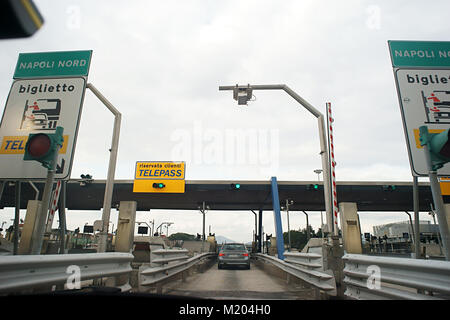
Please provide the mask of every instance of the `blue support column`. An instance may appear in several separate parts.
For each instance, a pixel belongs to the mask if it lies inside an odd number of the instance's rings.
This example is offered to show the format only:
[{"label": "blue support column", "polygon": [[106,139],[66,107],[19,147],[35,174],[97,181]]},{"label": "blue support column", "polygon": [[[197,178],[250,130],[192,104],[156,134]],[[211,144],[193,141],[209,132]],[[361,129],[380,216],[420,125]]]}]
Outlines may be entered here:
[{"label": "blue support column", "polygon": [[274,216],[275,224],[276,238],[278,257],[279,259],[284,260],[284,243],[282,226],[280,208],[280,203],[279,198],[277,181],[276,177],[272,177],[271,182],[272,193],[272,197]]}]

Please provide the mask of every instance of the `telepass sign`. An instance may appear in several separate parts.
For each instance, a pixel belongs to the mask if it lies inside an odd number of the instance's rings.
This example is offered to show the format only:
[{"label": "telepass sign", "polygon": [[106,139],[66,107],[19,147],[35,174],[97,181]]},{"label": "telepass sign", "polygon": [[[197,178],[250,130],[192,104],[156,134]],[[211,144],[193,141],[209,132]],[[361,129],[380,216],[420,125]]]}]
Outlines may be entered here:
[{"label": "telepass sign", "polygon": [[142,193],[184,193],[185,189],[185,162],[148,162],[140,161],[136,163],[133,190],[133,192]]}]

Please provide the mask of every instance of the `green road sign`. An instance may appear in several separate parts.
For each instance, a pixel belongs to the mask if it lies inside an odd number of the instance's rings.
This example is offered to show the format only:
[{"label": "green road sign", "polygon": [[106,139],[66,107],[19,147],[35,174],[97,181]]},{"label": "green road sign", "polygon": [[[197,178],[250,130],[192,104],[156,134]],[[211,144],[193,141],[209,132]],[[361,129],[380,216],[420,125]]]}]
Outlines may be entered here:
[{"label": "green road sign", "polygon": [[393,67],[417,67],[440,68],[450,68],[450,42],[434,41],[388,41],[391,57]]},{"label": "green road sign", "polygon": [[28,53],[20,53],[13,78],[32,78],[55,77],[68,77],[87,76],[88,74],[92,54],[92,50],[88,50],[84,51],[72,51],[50,52]]}]

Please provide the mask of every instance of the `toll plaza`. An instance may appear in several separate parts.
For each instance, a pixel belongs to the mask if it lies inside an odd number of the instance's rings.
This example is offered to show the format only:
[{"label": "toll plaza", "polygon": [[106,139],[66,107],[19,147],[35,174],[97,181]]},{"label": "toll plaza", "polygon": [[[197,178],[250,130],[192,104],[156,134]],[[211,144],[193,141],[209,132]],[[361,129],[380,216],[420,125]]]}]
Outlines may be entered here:
[{"label": "toll plaza", "polygon": [[[15,76],[5,109],[0,134],[3,138],[0,150],[2,165],[1,170],[0,208],[12,207],[16,208],[13,256],[0,261],[5,271],[0,274],[0,292],[19,292],[29,288],[41,290],[43,285],[73,286],[67,280],[68,271],[72,270],[84,280],[91,280],[100,287],[110,286],[120,291],[145,292],[152,289],[161,294],[168,281],[180,276],[183,283],[192,269],[203,270],[210,279],[219,278],[217,273],[208,273],[217,258],[229,254],[228,264],[243,258],[248,271],[253,265],[266,272],[264,276],[260,273],[244,287],[269,283],[273,278],[266,274],[284,276],[288,285],[293,281],[308,286],[315,298],[330,297],[362,299],[387,296],[393,298],[437,297],[444,298],[450,293],[441,283],[450,283],[448,261],[434,261],[443,258],[448,259],[448,220],[450,209],[445,180],[438,181],[436,170],[443,168],[439,176],[447,172],[450,161],[449,129],[426,128],[415,116],[407,118],[413,125],[408,142],[411,159],[418,157],[419,172],[412,170],[414,178],[412,182],[379,181],[375,182],[336,182],[331,104],[327,103],[326,123],[322,113],[286,85],[253,85],[219,86],[220,91],[231,91],[238,105],[247,105],[256,90],[283,90],[317,119],[322,168],[315,173],[323,173],[323,181],[278,181],[276,176],[266,181],[186,180],[186,163],[182,161],[136,161],[134,180],[114,180],[122,115],[87,79],[91,51],[25,54],[19,56]],[[115,116],[107,179],[95,180],[89,175],[76,179],[70,179],[73,152],[86,88],[90,90]],[[398,258],[364,255],[358,211],[390,211],[415,212],[414,240],[415,256]],[[199,210],[203,215],[203,232],[200,252],[167,245],[161,237],[135,238],[136,212],[154,209]],[[236,211],[252,211],[255,215],[255,247],[250,254],[242,243],[238,253],[224,253],[226,244],[217,252],[213,234],[206,241],[205,216],[207,210]],[[65,224],[65,210],[102,210],[102,219],[85,228],[84,233],[97,233],[94,241],[95,251],[78,255],[67,254],[65,250],[67,231]],[[281,210],[303,211],[308,219],[307,211],[326,211],[326,224],[322,226],[322,238],[310,238],[307,221],[308,241],[301,251],[291,250],[289,220],[286,246],[281,217]],[[428,256],[420,254],[419,211],[427,211],[434,207],[438,218],[444,254],[425,263],[419,260]],[[393,65],[401,100],[405,103],[412,101],[405,94],[415,98],[433,97],[433,106],[425,105],[427,113],[434,112],[441,100],[434,95],[443,90],[434,90],[430,95],[409,86],[410,75]],[[47,214],[54,215],[57,206],[60,214],[59,239],[59,255],[51,256],[42,251]],[[263,252],[263,213],[273,211],[275,235],[270,241],[271,251]],[[109,233],[110,209],[119,210],[115,234]],[[27,214],[19,240],[19,210],[27,208]],[[287,289],[272,282],[271,297]],[[435,112],[433,119],[441,125],[448,115]],[[417,175],[430,176],[430,183],[418,183]],[[188,285],[185,290],[197,290],[208,296],[208,290]],[[378,283],[364,282],[368,275],[377,275]],[[395,285],[382,288],[379,280],[383,275],[383,281]],[[430,274],[436,277],[425,281],[413,282]],[[200,282],[207,285],[218,283],[206,278]],[[77,106],[71,112],[63,114],[68,105]],[[398,278],[384,276],[392,273],[401,273]],[[28,137],[18,135],[20,130],[28,131]],[[14,280],[24,274],[28,275],[24,281]],[[164,221],[156,230],[164,225],[168,228],[172,223]],[[240,279],[251,279],[252,273]],[[300,292],[295,288],[294,300]],[[59,184],[53,190],[55,178]],[[378,268],[372,273],[374,264]]]},{"label": "toll plaza", "polygon": [[[181,193],[162,194],[158,193],[133,193],[133,180],[115,180],[112,206],[114,207],[124,200],[137,202],[137,210],[144,211],[152,209],[197,210],[199,205],[204,201],[214,210],[272,210],[271,189],[270,181],[203,181],[187,180],[185,192]],[[338,195],[342,202],[355,202],[358,206],[358,211],[399,211],[412,210],[412,182],[387,181],[383,182],[353,182],[337,182]],[[279,197],[281,201],[285,199],[296,199],[291,210],[302,210],[319,211],[324,210],[322,183],[315,181],[278,181]],[[67,194],[66,207],[70,210],[98,210],[102,208],[105,185],[105,180],[93,180],[84,186],[83,179],[72,179],[67,182]],[[421,182],[419,186],[420,192],[420,210],[425,211],[429,210],[432,198],[428,182]],[[6,184],[0,204],[0,208],[9,207],[14,207],[14,187]],[[34,198],[35,191],[30,185],[24,183],[22,187],[21,208],[25,210],[27,201]],[[233,183],[240,183],[240,190],[236,191],[231,188]],[[39,189],[43,189],[43,183],[34,183]],[[445,201],[450,203],[450,196],[444,196]]]}]

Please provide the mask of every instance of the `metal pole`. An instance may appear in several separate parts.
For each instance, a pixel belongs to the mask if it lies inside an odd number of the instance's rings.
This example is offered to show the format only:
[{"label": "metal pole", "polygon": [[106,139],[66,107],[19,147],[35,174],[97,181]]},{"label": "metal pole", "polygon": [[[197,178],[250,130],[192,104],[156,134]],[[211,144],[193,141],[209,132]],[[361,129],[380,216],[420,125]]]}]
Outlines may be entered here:
[{"label": "metal pole", "polygon": [[306,216],[306,223],[307,237],[307,241],[311,240],[310,239],[310,236],[309,223],[308,215],[304,210],[303,212]]},{"label": "metal pole", "polygon": [[19,234],[19,228],[20,210],[20,206],[21,196],[20,198],[21,192],[21,182],[16,180],[15,185],[15,210],[14,227],[13,246],[14,244],[13,251],[13,255],[17,255],[18,254]]},{"label": "metal pole", "polygon": [[323,178],[324,190],[325,204],[326,214],[327,228],[329,233],[333,233],[334,235],[338,235],[338,231],[337,228],[333,228],[334,222],[331,202],[332,200],[331,196],[330,175],[330,170],[328,154],[326,144],[326,137],[324,127],[324,119],[322,115],[318,119],[320,136],[321,154],[322,160]]},{"label": "metal pole", "polygon": [[202,234],[203,232],[202,236],[204,241],[205,239],[205,202],[203,202],[203,216],[202,229]]},{"label": "metal pole", "polygon": [[[322,160],[323,179],[324,189],[324,194],[325,204],[327,223],[327,228],[330,233],[334,231],[334,235],[338,234],[337,228],[333,228],[333,217],[332,206],[330,177],[330,161],[328,155],[327,144],[327,140],[324,119],[324,115],[320,112],[286,85],[283,85],[283,90],[286,92],[309,111],[318,119],[319,134],[320,142],[320,153]],[[254,89],[256,87],[251,87]]]},{"label": "metal pole", "polygon": [[[440,251],[441,256],[443,254],[442,250],[442,246],[439,234],[437,236],[437,240]],[[436,227],[436,223],[435,214],[432,210],[430,213],[431,214],[433,218],[434,224]]]},{"label": "metal pole", "polygon": [[110,155],[107,179],[105,189],[102,218],[103,223],[101,232],[100,232],[98,252],[105,252],[106,248],[110,215],[114,183],[114,179],[117,159],[120,132],[121,120],[121,113],[89,82],[87,86],[94,94],[115,116],[112,141],[110,152]]},{"label": "metal pole", "polygon": [[[331,195],[330,172],[330,164],[328,156],[327,145],[326,140],[327,142],[324,120],[323,114],[286,85],[282,84],[278,84],[274,85],[252,85],[250,88],[254,90],[283,90],[315,116],[318,120],[320,143],[320,154],[322,158],[322,167],[324,174],[323,178],[324,182],[324,194],[327,222],[327,231],[331,233],[333,230],[333,221],[332,202]],[[233,91],[237,86],[219,86],[219,91],[228,90]],[[337,227],[334,231],[337,236]]]},{"label": "metal pole", "polygon": [[202,248],[202,252],[204,252],[205,238],[205,206],[206,208],[205,203],[204,201],[202,204],[202,209],[201,211],[203,215],[202,220]]},{"label": "metal pole", "polygon": [[[323,243],[324,235],[324,230],[323,225],[324,227],[323,220],[323,213],[321,209],[320,213],[321,221],[321,235],[322,241]],[[320,182],[320,173],[324,172],[323,171],[322,169],[317,169],[313,171],[318,175],[318,182]]]},{"label": "metal pole", "polygon": [[258,233],[257,228],[257,216],[256,212],[255,212],[252,210],[251,210],[254,215],[255,221],[255,232],[254,237],[255,247],[257,243],[257,231]]},{"label": "metal pole", "polygon": [[415,245],[416,241],[415,243],[414,229],[414,226],[412,220],[411,214],[409,212],[405,211],[406,214],[408,215],[411,229],[411,237]]},{"label": "metal pole", "polygon": [[263,247],[262,249],[263,243],[263,226],[262,222],[263,214],[263,210],[259,210],[259,220],[258,243],[258,251],[259,253],[263,253]]},{"label": "metal pole", "polygon": [[7,182],[5,179],[4,181],[0,181],[0,203],[2,198],[2,197],[4,189],[4,187]]},{"label": "metal pole", "polygon": [[426,142],[423,146],[429,171],[429,175],[430,183],[433,199],[435,206],[435,210],[438,217],[438,222],[441,235],[442,243],[444,251],[445,258],[448,262],[450,255],[450,243],[449,230],[442,198],[440,187],[438,180],[436,171],[433,170],[431,158],[429,151],[428,145]]},{"label": "metal pole", "polygon": [[288,232],[288,250],[290,253],[291,249],[291,242],[290,231],[289,214],[289,200],[286,199],[286,210],[287,216]]},{"label": "metal pole", "polygon": [[413,196],[414,218],[414,226],[415,226],[414,230],[415,256],[416,259],[420,259],[420,248],[421,244],[420,239],[420,230],[419,209],[419,197],[418,178],[415,176],[413,176]]},{"label": "metal pole", "polygon": [[40,255],[42,247],[44,233],[46,224],[46,220],[48,212],[53,185],[54,179],[57,160],[59,152],[59,148],[54,154],[54,158],[51,167],[48,171],[45,185],[42,197],[42,202],[41,209],[37,217],[37,220],[35,226],[36,233],[36,238],[32,242],[31,255]]},{"label": "metal pole", "polygon": [[162,231],[157,232],[159,231],[157,230],[162,230],[162,226],[164,225],[164,222],[160,224],[156,229],[156,233],[158,233],[158,236],[161,236]]},{"label": "metal pole", "polygon": [[60,240],[60,249],[59,253],[64,255],[65,251],[65,247],[66,229],[66,213],[65,209],[66,203],[66,181],[62,181],[61,184],[61,193],[59,199],[58,210],[59,218]]},{"label": "metal pole", "polygon": [[35,200],[38,200],[39,196],[39,190],[34,184],[32,181],[29,181],[29,183],[33,189],[34,189],[36,193],[35,196]]}]

